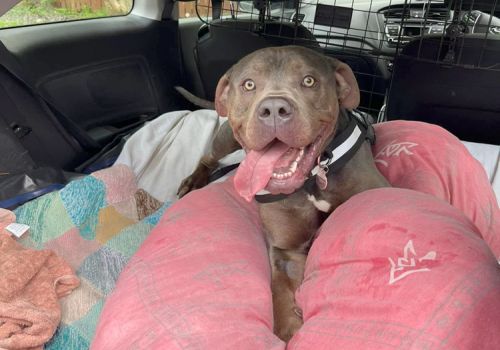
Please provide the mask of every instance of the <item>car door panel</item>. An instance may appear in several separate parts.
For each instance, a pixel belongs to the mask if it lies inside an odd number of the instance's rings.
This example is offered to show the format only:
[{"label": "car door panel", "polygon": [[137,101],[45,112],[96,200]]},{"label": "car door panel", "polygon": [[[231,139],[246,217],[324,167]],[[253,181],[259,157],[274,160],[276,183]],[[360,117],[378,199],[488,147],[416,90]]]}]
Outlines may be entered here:
[{"label": "car door panel", "polygon": [[109,132],[98,136],[98,141],[104,142],[110,139],[115,131],[123,131],[123,127],[134,124],[144,118],[150,118],[166,111],[178,109],[176,95],[172,93],[172,87],[178,79],[180,68],[178,53],[177,28],[174,22],[153,20],[133,15],[118,17],[60,23],[8,29],[0,31],[0,39],[22,68],[23,78],[62,113],[93,136],[93,129],[107,128]]},{"label": "car door panel", "polygon": [[52,101],[56,101],[61,111],[66,115],[71,116],[72,120],[87,130],[100,125],[120,125],[143,115],[159,115],[159,103],[155,88],[149,63],[141,56],[132,56],[101,62],[96,62],[46,76],[38,85],[38,89]]}]

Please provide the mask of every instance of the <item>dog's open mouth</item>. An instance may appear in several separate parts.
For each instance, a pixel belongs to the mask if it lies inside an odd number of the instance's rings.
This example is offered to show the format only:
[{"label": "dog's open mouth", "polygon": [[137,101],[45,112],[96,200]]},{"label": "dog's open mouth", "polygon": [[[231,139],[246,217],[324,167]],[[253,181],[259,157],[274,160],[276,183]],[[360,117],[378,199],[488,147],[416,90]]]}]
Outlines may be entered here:
[{"label": "dog's open mouth", "polygon": [[255,194],[264,189],[274,194],[288,194],[292,193],[302,186],[314,165],[319,153],[319,149],[323,143],[323,136],[321,133],[313,142],[306,146],[298,148],[292,147],[277,139],[275,139],[262,150],[258,151],[251,150],[247,152],[246,157],[239,167],[234,179],[235,187],[239,194],[248,201],[252,200]]}]

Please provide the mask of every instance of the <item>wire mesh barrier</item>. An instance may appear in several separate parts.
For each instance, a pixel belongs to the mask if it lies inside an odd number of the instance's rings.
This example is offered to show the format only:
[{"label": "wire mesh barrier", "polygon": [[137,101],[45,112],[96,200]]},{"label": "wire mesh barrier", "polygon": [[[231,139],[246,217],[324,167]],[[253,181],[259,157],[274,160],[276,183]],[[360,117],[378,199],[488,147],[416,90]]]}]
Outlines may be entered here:
[{"label": "wire mesh barrier", "polygon": [[[196,15],[207,25],[200,32],[200,37],[216,28],[250,32],[254,35],[279,44],[295,44],[317,47],[326,54],[337,57],[350,65],[357,77],[361,92],[361,108],[382,120],[386,118],[386,108],[392,107],[388,100],[392,97],[394,88],[402,88],[397,83],[394,87],[396,64],[405,57],[413,62],[423,62],[441,67],[458,67],[467,70],[500,71],[500,0],[322,0],[244,1],[200,0],[195,2]],[[428,75],[427,80],[432,81],[433,77]]]}]

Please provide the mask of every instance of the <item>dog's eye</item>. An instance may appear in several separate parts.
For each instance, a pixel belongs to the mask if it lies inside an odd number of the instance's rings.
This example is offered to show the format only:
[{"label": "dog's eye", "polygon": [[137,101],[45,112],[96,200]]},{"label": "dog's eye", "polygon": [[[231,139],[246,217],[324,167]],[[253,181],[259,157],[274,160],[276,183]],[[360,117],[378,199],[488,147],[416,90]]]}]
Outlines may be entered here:
[{"label": "dog's eye", "polygon": [[248,79],[246,80],[245,80],[243,84],[243,88],[247,91],[251,91],[255,89],[256,87],[254,80]]},{"label": "dog's eye", "polygon": [[316,82],[316,81],[312,76],[308,75],[309,76],[305,76],[303,80],[302,85],[309,88],[314,86]]}]

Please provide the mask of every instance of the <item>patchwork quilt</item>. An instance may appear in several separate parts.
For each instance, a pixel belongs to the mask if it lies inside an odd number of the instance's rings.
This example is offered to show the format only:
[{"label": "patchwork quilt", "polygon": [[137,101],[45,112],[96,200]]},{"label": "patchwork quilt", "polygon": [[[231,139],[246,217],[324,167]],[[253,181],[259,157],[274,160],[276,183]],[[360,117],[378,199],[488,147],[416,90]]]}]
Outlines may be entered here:
[{"label": "patchwork quilt", "polygon": [[135,176],[126,165],[118,165],[71,182],[62,190],[51,193],[24,205],[16,210],[17,221],[31,226],[29,233],[25,234],[20,241],[24,246],[39,249],[51,249],[67,261],[76,272],[81,281],[81,286],[70,295],[62,300],[62,320],[56,333],[52,339],[46,346],[47,350],[88,349],[94,334],[98,318],[106,298],[111,292],[121,271],[157,222],[170,203],[162,204],[136,185]]}]

